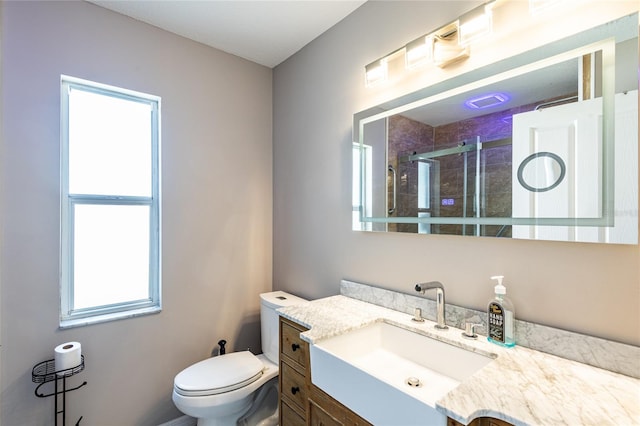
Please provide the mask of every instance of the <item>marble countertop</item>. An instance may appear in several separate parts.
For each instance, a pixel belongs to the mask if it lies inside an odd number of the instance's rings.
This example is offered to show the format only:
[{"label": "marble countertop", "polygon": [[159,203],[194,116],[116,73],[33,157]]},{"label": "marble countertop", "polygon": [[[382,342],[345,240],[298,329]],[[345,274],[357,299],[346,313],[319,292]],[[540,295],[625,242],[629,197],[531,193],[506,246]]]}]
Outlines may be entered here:
[{"label": "marble countertop", "polygon": [[436,330],[432,321],[427,320],[423,323],[411,322],[411,315],[340,295],[316,300],[300,305],[280,308],[278,314],[311,329],[301,334],[301,338],[311,344],[378,321],[383,321],[474,351],[494,356],[495,360],[466,380],[436,403],[436,408],[444,414],[466,425],[475,418],[487,416],[501,419],[516,425],[640,425],[640,380],[613,372],[522,347],[504,348],[490,343],[481,335],[478,340],[463,339],[461,335],[462,330],[452,327],[445,331]]}]

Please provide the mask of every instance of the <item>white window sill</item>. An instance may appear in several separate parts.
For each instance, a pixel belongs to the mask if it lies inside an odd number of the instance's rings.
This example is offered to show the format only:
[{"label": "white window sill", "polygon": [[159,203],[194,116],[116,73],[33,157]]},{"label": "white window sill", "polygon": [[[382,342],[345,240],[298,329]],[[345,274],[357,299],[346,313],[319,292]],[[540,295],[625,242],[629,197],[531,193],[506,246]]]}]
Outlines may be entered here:
[{"label": "white window sill", "polygon": [[85,326],[100,323],[148,315],[160,313],[162,309],[160,306],[152,306],[154,307],[149,307],[113,313],[98,315],[87,317],[67,319],[60,319],[60,329],[64,329]]}]

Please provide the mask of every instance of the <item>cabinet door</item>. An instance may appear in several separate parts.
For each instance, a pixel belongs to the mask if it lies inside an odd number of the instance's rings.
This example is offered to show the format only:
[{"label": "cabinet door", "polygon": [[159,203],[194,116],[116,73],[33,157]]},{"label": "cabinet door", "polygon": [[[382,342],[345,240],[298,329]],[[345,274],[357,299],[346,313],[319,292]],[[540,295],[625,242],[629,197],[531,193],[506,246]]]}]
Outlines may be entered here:
[{"label": "cabinet door", "polygon": [[[512,424],[502,420],[488,417],[480,417],[482,418],[477,418],[471,421],[468,426],[513,426]],[[447,418],[447,426],[464,426],[464,424],[457,421],[451,418]]]},{"label": "cabinet door", "polygon": [[311,385],[308,410],[310,414],[310,421],[312,425],[320,425],[329,426],[334,425],[357,426],[370,426],[372,425],[335,399],[314,385]]},{"label": "cabinet door", "polygon": [[310,426],[342,426],[345,424],[334,417],[326,411],[312,400],[309,400],[309,406]]},{"label": "cabinet door", "polygon": [[281,405],[281,424],[285,426],[306,426],[306,420],[286,403],[284,401]]},{"label": "cabinet door", "polygon": [[512,424],[502,420],[488,417],[484,417],[477,420],[479,420],[478,426],[513,426]]}]

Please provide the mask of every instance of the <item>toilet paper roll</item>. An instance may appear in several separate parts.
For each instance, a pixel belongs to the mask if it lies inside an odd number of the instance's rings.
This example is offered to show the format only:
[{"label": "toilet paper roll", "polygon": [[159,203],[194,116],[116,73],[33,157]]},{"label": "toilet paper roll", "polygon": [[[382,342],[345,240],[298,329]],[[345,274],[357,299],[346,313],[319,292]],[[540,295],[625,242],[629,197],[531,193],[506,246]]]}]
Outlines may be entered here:
[{"label": "toilet paper roll", "polygon": [[78,342],[68,342],[57,346],[55,349],[55,354],[54,358],[56,371],[71,369],[81,364],[81,344]]}]

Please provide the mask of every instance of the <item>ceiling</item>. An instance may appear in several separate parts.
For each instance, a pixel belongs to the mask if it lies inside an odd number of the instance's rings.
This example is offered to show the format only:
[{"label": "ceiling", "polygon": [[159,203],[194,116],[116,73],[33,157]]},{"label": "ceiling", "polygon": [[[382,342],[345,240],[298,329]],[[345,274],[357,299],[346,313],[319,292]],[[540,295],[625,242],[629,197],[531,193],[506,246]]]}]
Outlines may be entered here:
[{"label": "ceiling", "polygon": [[260,0],[127,0],[87,0],[92,3],[221,50],[271,68],[281,63],[363,4],[367,0]]},{"label": "ceiling", "polygon": [[[577,95],[579,84],[578,58],[573,58],[535,70],[525,70],[520,74],[507,78],[491,84],[483,84],[466,91],[440,99],[401,113],[401,115],[434,127],[502,111],[508,112],[510,118],[514,108],[536,104],[540,104],[548,100]],[[496,94],[506,97],[506,104],[477,109],[466,106],[465,102],[471,99]]]}]

